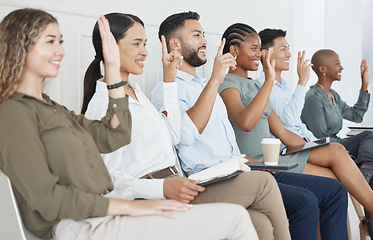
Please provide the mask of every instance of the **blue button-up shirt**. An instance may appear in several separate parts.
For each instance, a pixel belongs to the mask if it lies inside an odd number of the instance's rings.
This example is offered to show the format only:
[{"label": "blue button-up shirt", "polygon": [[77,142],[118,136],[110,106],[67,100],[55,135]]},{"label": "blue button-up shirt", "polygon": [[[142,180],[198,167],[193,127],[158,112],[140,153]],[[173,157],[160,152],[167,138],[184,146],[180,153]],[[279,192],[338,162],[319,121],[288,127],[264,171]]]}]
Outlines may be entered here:
[{"label": "blue button-up shirt", "polygon": [[[218,93],[213,108],[209,121],[201,135],[198,130],[186,112],[189,108],[193,107],[208,81],[198,76],[196,78],[182,71],[178,71],[177,77],[175,81],[178,82],[178,92],[179,104],[182,116],[181,141],[176,147],[178,155],[181,161],[181,165],[184,171],[189,175],[215,165],[236,156],[240,154],[236,141],[234,132],[228,117],[225,105]],[[151,101],[157,109],[161,108],[163,103],[162,84],[158,84],[151,93],[150,98]]]},{"label": "blue button-up shirt", "polygon": [[[277,115],[281,120],[287,129],[291,131],[301,137],[309,141],[313,141],[317,139],[307,128],[305,124],[302,123],[300,117],[303,107],[305,100],[305,95],[307,91],[306,87],[301,85],[297,85],[293,93],[287,84],[285,80],[281,77],[279,82],[275,80],[273,84],[272,90],[270,96],[270,101],[273,109]],[[265,79],[264,72],[262,72],[260,77],[257,79],[263,86]]]}]

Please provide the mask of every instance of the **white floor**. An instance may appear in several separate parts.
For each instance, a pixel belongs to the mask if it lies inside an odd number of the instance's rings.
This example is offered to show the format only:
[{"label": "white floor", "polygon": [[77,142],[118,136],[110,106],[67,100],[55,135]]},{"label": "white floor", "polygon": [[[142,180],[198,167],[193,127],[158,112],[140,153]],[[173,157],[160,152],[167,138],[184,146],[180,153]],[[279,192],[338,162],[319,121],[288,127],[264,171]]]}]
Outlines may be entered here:
[{"label": "white floor", "polygon": [[[350,226],[351,230],[352,240],[360,240],[359,225],[359,221],[355,210],[349,197],[349,205],[348,209],[350,222]],[[367,237],[366,240],[370,240],[370,237]]]}]

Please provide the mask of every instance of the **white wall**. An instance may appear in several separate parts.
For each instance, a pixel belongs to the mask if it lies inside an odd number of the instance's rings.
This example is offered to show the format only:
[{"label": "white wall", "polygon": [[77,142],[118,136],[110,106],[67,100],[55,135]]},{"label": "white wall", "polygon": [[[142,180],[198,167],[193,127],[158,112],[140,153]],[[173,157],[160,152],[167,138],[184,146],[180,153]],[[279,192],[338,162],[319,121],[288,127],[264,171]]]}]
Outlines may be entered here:
[{"label": "white wall", "polygon": [[[205,1],[198,0],[180,1],[165,0],[161,1],[147,0],[139,1],[117,0],[102,1],[96,0],[66,0],[62,1],[58,0],[0,0],[0,19],[12,10],[23,7],[30,7],[41,8],[52,13],[59,21],[62,33],[64,34],[66,55],[61,67],[60,76],[52,81],[50,92],[51,97],[75,111],[79,111],[82,99],[82,83],[85,70],[93,58],[94,54],[90,38],[91,32],[96,19],[101,14],[111,12],[123,12],[135,14],[145,22],[148,41],[148,49],[149,53],[143,75],[133,77],[142,87],[148,95],[155,84],[161,79],[160,44],[157,38],[158,24],[169,15],[176,12],[192,10],[198,12],[201,16],[201,23],[206,32],[206,36],[209,43],[207,51],[208,63],[199,69],[199,73],[208,78],[211,72],[212,62],[223,31],[231,24],[237,22],[247,23],[259,31],[266,27],[275,28],[281,28],[287,30],[287,39],[291,47],[292,59],[291,70],[283,75],[293,87],[297,83],[296,66],[297,50],[306,50],[309,59],[316,50],[323,48],[332,48],[339,54],[344,68],[342,82],[332,85],[347,103],[353,104],[356,100],[361,83],[359,75],[359,66],[362,56],[368,58],[370,69],[373,69],[373,58],[370,45],[373,31],[372,26],[367,24],[367,17],[371,21],[369,13],[373,10],[369,0],[281,0],[243,1],[220,4],[216,1],[209,0]],[[373,115],[368,111],[364,121],[364,125],[373,125]],[[316,82],[316,76],[312,74],[309,85]],[[257,73],[250,73],[255,77]]]},{"label": "white wall", "polygon": [[[339,82],[334,82],[332,87],[336,90],[349,105],[353,105],[357,100],[359,91],[361,87],[360,66],[362,55],[362,41],[363,37],[362,32],[363,14],[362,1],[349,1],[327,0],[326,3],[327,14],[325,16],[325,48],[332,49],[339,54],[341,63],[344,68],[342,72],[342,80]],[[358,124],[347,121],[344,121],[344,129],[339,133],[341,134],[345,133],[349,130],[345,127]],[[365,118],[366,122],[372,122],[372,117],[367,114]],[[348,10],[341,14],[339,8]],[[369,63],[371,71],[373,65]]]},{"label": "white wall", "polygon": [[270,26],[288,29],[292,33],[292,18],[293,6],[291,0],[282,1],[281,5],[276,1],[268,0],[262,1],[262,4],[254,6],[245,3],[242,7],[233,7],[228,9],[226,5],[216,5],[214,1],[198,1],[194,0],[175,5],[175,1],[168,0],[162,1],[154,1],[148,0],[142,1],[141,5],[134,1],[106,1],[90,0],[77,1],[67,0],[63,1],[47,0],[34,0],[30,1],[22,0],[8,1],[0,0],[0,19],[12,10],[23,7],[35,7],[51,12],[59,21],[62,33],[64,34],[66,55],[63,61],[59,78],[52,81],[50,93],[51,97],[75,111],[79,111],[82,99],[82,83],[85,69],[93,58],[94,54],[90,39],[90,35],[96,18],[99,14],[111,12],[125,12],[137,15],[145,22],[148,40],[148,47],[149,55],[146,61],[143,76],[133,76],[140,84],[145,92],[149,94],[154,85],[161,79],[161,47],[157,35],[159,23],[172,13],[191,10],[199,12],[201,16],[201,22],[206,32],[208,43],[207,56],[209,60],[207,64],[199,69],[199,73],[208,78],[211,72],[213,59],[220,42],[221,35],[228,26],[235,22],[246,22],[258,30],[271,25],[270,17],[263,22],[260,10],[263,5],[272,6],[267,11],[268,16],[277,15],[275,10],[285,6],[284,15],[276,20],[276,24]]},{"label": "white wall", "polygon": [[[373,69],[373,50],[372,52],[373,44],[372,46],[373,40],[373,17],[372,13],[373,7],[373,2],[370,0],[363,0],[362,3],[362,26],[361,24],[362,30],[362,46],[361,53],[363,58],[367,59],[369,67],[369,71],[371,74],[371,83],[369,86],[369,92],[373,93],[373,73],[372,75]],[[373,103],[371,103],[371,107],[368,110],[363,121],[362,125],[368,125],[373,126],[373,106],[372,108]]]}]

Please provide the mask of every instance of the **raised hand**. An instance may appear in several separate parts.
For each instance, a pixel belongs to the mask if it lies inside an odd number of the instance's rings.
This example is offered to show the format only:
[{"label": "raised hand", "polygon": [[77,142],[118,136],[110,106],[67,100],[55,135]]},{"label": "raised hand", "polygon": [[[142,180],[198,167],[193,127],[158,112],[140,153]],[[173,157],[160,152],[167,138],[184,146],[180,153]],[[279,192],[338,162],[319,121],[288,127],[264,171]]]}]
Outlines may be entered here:
[{"label": "raised hand", "polygon": [[167,211],[187,211],[191,206],[185,203],[182,203],[178,201],[172,200],[133,200],[128,202],[128,210],[127,208],[128,214],[125,215],[133,216],[156,215],[164,216],[166,217],[175,218],[175,216],[169,212]]},{"label": "raised hand", "polygon": [[177,74],[177,70],[181,67],[183,56],[176,50],[174,50],[170,53],[168,53],[165,36],[164,38],[163,34],[161,37],[162,47],[162,53],[163,73],[163,81],[166,82],[174,82]]},{"label": "raised hand", "polygon": [[361,71],[362,86],[361,89],[363,91],[367,91],[367,90],[369,83],[370,80],[369,79],[370,77],[368,68],[367,63],[365,59],[363,59],[361,63],[360,69]]},{"label": "raised hand", "polygon": [[263,70],[265,74],[265,79],[266,81],[270,80],[274,81],[275,79],[275,62],[274,58],[272,61],[270,59],[273,53],[273,47],[272,47],[267,50],[265,49],[262,50],[262,56]]},{"label": "raised hand", "polygon": [[298,51],[297,68],[297,73],[299,78],[298,85],[303,85],[304,87],[307,83],[310,77],[310,69],[312,65],[310,62],[310,59],[306,59],[305,61],[305,51],[302,52]]},{"label": "raised hand", "polygon": [[[110,26],[108,20],[103,15],[96,21],[98,22],[99,30],[102,41],[102,45],[103,53],[105,68],[105,82],[109,85],[115,84],[121,82],[120,67],[120,59],[119,48],[117,44],[113,35],[110,30]],[[126,96],[122,86],[121,88],[117,88],[109,91],[108,95],[112,98],[121,98]],[[109,123],[112,128],[119,126],[120,122],[116,114],[115,114],[110,118]]]},{"label": "raised hand", "polygon": [[214,60],[213,70],[212,73],[210,81],[211,80],[216,81],[216,83],[220,85],[223,81],[228,67],[231,67],[233,70],[236,69],[236,62],[234,58],[231,54],[231,53],[222,54],[226,39],[224,37],[219,48],[217,52],[217,54]]},{"label": "raised hand", "polygon": [[102,44],[103,54],[105,66],[105,80],[109,85],[116,83],[120,81],[120,75],[119,71],[120,67],[120,57],[118,44],[117,44],[113,35],[110,30],[110,26],[108,21],[103,15],[97,20],[100,34],[102,40]]},{"label": "raised hand", "polygon": [[205,188],[198,185],[198,181],[193,180],[183,177],[176,177],[164,180],[164,196],[170,199],[173,199],[181,202],[188,203],[193,200],[198,194],[198,192],[203,192]]}]

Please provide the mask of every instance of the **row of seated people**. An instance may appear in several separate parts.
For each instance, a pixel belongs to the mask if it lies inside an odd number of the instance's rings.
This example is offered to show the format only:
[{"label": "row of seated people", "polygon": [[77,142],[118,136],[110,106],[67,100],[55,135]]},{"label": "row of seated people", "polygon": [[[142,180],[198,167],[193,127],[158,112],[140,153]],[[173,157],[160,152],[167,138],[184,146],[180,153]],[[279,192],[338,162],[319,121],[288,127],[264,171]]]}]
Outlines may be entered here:
[{"label": "row of seated people", "polygon": [[[176,236],[181,239],[316,239],[319,222],[321,239],[347,239],[347,189],[371,214],[373,210],[373,192],[342,144],[334,143],[315,149],[281,157],[279,162],[296,162],[299,166],[290,172],[271,173],[258,171],[245,172],[234,178],[203,187],[196,181],[178,175],[175,166],[174,145],[184,171],[189,175],[244,153],[249,161],[262,161],[260,140],[273,134],[289,147],[303,143],[304,139],[288,130],[274,112],[269,101],[274,84],[289,62],[281,54],[288,54],[288,45],[275,46],[272,41],[265,46],[262,35],[246,24],[232,24],[223,34],[222,41],[215,58],[211,77],[208,81],[196,74],[196,68],[206,63],[206,39],[197,12],[184,12],[171,15],[162,22],[159,29],[159,37],[162,43],[163,80],[153,89],[149,101],[136,83],[130,79],[130,74],[141,75],[147,57],[145,28],[140,18],[130,14],[112,13],[99,18],[94,28],[92,37],[96,55],[85,75],[82,114],[77,116],[42,93],[41,86],[45,78],[58,76],[59,64],[63,57],[62,38],[56,19],[44,11],[32,9],[20,9],[8,14],[0,24],[0,46],[10,50],[0,59],[0,133],[0,169],[10,177],[25,225],[38,237],[64,239],[170,239]],[[298,57],[299,81],[308,82],[310,65],[303,55]],[[264,83],[248,78],[247,71],[257,71],[261,58],[263,63]],[[100,72],[101,62],[105,67],[105,73]],[[285,41],[284,36],[275,40]],[[283,66],[279,74],[277,68]]]},{"label": "row of seated people", "polygon": [[[333,142],[337,142],[343,145],[362,172],[366,180],[372,188],[373,184],[372,174],[373,172],[373,147],[373,133],[369,131],[365,131],[351,137],[342,138],[337,135],[343,127],[343,119],[358,123],[362,122],[364,115],[368,109],[370,100],[370,94],[368,93],[369,77],[369,73],[366,60],[362,60],[360,65],[361,83],[361,87],[357,101],[352,107],[347,104],[335,90],[331,89],[331,86],[334,81],[340,81],[343,69],[338,54],[332,50],[328,49],[322,49],[313,54],[311,61],[312,67],[318,78],[317,83],[307,91],[306,85],[309,79],[309,60],[304,61],[304,53],[298,52],[298,69],[299,80],[295,88],[294,92],[290,89],[285,79],[281,76],[282,72],[289,70],[289,64],[287,63],[291,56],[286,38],[286,32],[280,29],[265,29],[259,33],[262,43],[262,48],[266,49],[273,47],[279,50],[272,55],[276,62],[275,73],[276,75],[270,95],[270,103],[274,111],[285,127],[289,130],[307,141],[314,141],[321,138],[329,137]],[[257,79],[263,86],[265,79],[264,73]],[[372,226],[368,224],[368,231],[371,237],[373,237]],[[370,216],[369,211],[365,210],[366,219],[370,222]],[[336,179],[335,174],[328,176]],[[307,68],[307,72],[303,72],[304,68]],[[275,124],[271,119],[269,123]]]}]

